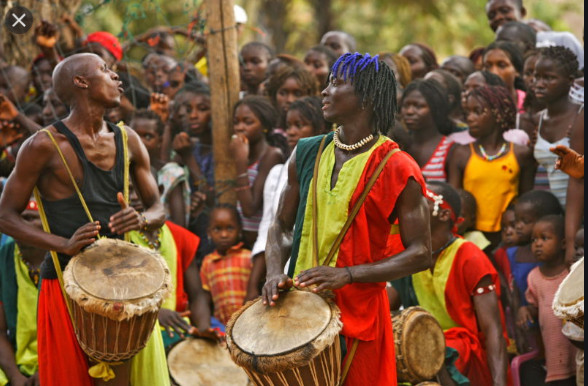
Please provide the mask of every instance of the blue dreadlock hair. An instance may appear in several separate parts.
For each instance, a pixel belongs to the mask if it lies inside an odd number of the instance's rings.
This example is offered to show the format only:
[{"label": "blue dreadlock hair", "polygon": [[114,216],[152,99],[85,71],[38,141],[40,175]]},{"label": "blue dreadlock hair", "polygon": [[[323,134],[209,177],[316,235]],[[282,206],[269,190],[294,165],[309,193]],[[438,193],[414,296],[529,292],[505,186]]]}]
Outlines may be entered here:
[{"label": "blue dreadlock hair", "polygon": [[372,57],[369,53],[363,54],[357,53],[347,53],[341,56],[333,65],[331,71],[330,76],[341,78],[345,82],[350,82],[354,87],[355,93],[364,107],[371,108],[373,112],[373,122],[375,134],[386,133],[393,126],[397,110],[396,96],[397,90],[397,83],[393,71],[384,62],[379,60],[379,54]]}]

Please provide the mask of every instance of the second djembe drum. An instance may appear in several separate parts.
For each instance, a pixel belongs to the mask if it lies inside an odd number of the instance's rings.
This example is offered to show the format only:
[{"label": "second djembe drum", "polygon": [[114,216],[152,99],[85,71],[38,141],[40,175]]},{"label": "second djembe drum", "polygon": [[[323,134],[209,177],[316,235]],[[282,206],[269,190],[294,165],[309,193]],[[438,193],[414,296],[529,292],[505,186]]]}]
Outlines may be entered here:
[{"label": "second djembe drum", "polygon": [[244,368],[254,385],[310,385],[333,386],[338,385],[341,377],[341,350],[338,336],[342,326],[339,309],[332,300],[308,291],[294,290],[281,294],[274,307],[263,305],[261,299],[250,302],[233,315],[226,328],[227,346],[235,363]]}]

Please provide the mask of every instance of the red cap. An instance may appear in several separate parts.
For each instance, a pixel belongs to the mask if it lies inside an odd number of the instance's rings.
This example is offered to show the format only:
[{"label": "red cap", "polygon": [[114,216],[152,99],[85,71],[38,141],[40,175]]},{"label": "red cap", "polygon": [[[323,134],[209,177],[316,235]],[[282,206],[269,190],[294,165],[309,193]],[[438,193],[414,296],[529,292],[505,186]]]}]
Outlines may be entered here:
[{"label": "red cap", "polygon": [[108,32],[104,31],[97,31],[99,32],[94,32],[88,35],[85,44],[90,43],[97,43],[103,46],[107,50],[119,61],[122,59],[123,52],[120,43],[116,37],[112,34]]}]

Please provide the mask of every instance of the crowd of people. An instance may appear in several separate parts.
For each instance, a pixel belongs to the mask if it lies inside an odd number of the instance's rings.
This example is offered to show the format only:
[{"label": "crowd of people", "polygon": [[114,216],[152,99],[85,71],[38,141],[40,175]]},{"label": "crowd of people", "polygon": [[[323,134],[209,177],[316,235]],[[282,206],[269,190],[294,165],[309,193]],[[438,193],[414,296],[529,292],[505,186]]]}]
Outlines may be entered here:
[{"label": "crowd of people", "polygon": [[[178,58],[174,37],[182,30],[156,26],[135,39],[146,49],[138,67],[124,60],[130,46],[104,30],[86,33],[70,19],[67,24],[77,37],[74,51],[61,51],[56,26],[44,20],[33,32],[39,53],[25,67],[0,61],[0,233],[0,385],[100,385],[109,379],[92,376],[92,365],[77,341],[58,280],[71,258],[100,237],[122,238],[158,252],[168,265],[175,289],[162,305],[152,338],[140,355],[115,368],[115,384],[170,385],[164,352],[189,335],[222,341],[227,321],[245,302],[258,299],[273,307],[283,292],[293,286],[318,292],[333,291],[343,324],[341,341],[349,367],[345,382],[349,385],[395,385],[397,378],[390,312],[417,305],[434,315],[444,332],[447,345],[445,363],[436,380],[445,385],[583,385],[583,328],[560,321],[551,308],[558,286],[583,256],[584,47],[571,33],[553,31],[539,20],[527,19],[522,0],[488,0],[484,12],[496,38],[464,55],[454,54],[439,62],[433,49],[424,42],[409,42],[397,52],[366,53],[348,32],[329,31],[301,57],[276,51],[261,40],[239,44],[240,96],[232,111],[233,134],[228,145],[237,176],[224,184],[235,192],[236,205],[219,204],[214,164],[211,99],[206,48],[191,58]],[[520,366],[519,379],[512,380],[511,359],[530,352],[537,353]],[[235,7],[236,25],[247,23],[247,14]]]}]

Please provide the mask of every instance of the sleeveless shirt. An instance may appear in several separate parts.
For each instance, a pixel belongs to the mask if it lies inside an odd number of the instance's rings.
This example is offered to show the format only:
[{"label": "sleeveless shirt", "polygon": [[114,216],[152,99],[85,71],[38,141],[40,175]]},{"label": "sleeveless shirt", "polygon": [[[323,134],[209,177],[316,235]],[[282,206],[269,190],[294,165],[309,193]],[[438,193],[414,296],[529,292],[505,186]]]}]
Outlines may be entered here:
[{"label": "sleeveless shirt", "polygon": [[[99,221],[101,226],[100,235],[111,238],[122,238],[122,235],[112,234],[108,225],[110,217],[121,209],[117,199],[117,192],[123,192],[124,183],[124,164],[122,135],[119,128],[115,124],[108,123],[110,130],[114,132],[116,151],[114,167],[110,170],[103,170],[88,160],[78,138],[60,121],[54,124],[55,128],[68,139],[78,158],[83,170],[83,181],[79,188],[92,216],[94,221]],[[66,238],[70,238],[78,228],[90,221],[85,212],[77,193],[75,192],[69,197],[53,201],[41,198],[47,217],[51,233]],[[53,279],[57,278],[51,257],[48,253],[41,267],[41,277],[47,279]],[[72,256],[58,254],[63,270]]]},{"label": "sleeveless shirt", "polygon": [[446,182],[447,178],[445,167],[446,163],[447,155],[452,144],[452,141],[444,135],[431,156],[431,157],[421,169],[422,175],[425,177],[426,181],[437,181]]},{"label": "sleeveless shirt", "polygon": [[[537,141],[535,145],[533,153],[535,158],[539,165],[546,170],[550,190],[558,199],[561,204],[565,209],[567,188],[569,179],[568,175],[560,170],[555,168],[555,162],[558,156],[550,151],[549,148],[559,145],[563,145],[569,147],[570,143],[570,134],[571,124],[564,137],[552,143],[544,139],[541,135],[541,129],[546,110],[543,110],[540,115],[537,134]],[[583,107],[583,105],[578,112],[578,115]]]},{"label": "sleeveless shirt", "polygon": [[485,232],[495,232],[500,231],[501,216],[512,199],[518,195],[520,172],[520,167],[514,152],[514,144],[510,143],[509,151],[503,156],[490,161],[483,158],[476,153],[472,144],[469,145],[471,154],[464,170],[463,181],[463,188],[473,194],[477,201],[476,218],[476,229]]}]

